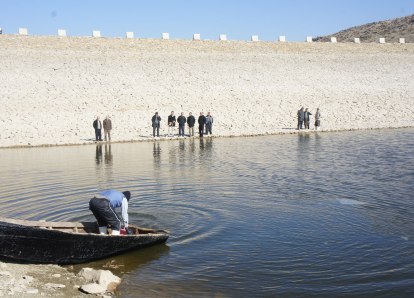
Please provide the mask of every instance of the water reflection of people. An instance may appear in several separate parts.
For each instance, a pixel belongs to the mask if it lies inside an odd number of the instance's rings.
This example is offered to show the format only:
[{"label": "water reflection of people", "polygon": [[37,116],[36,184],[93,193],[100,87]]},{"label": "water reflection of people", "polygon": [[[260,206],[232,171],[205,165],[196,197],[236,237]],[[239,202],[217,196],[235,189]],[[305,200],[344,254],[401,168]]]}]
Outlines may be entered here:
[{"label": "water reflection of people", "polygon": [[102,146],[103,145],[99,144],[97,145],[96,146],[96,156],[95,154],[96,164],[98,165],[102,163]]},{"label": "water reflection of people", "polygon": [[208,139],[200,138],[200,148],[201,150],[208,149],[206,150],[211,150],[212,146],[212,138],[206,138]]},{"label": "water reflection of people", "polygon": [[[105,160],[105,164],[110,165],[112,165],[113,156],[111,150],[111,144],[105,144],[105,152],[104,156]],[[101,153],[102,155],[102,152]]]},{"label": "water reflection of people", "polygon": [[179,140],[179,148],[181,151],[185,150],[185,140],[181,140],[183,139]]},{"label": "water reflection of people", "polygon": [[153,147],[153,154],[154,158],[159,158],[161,153],[161,150],[159,142],[154,142]]},{"label": "water reflection of people", "polygon": [[159,142],[154,142],[153,145],[153,149],[154,165],[158,168],[160,167],[161,161],[161,150]]}]

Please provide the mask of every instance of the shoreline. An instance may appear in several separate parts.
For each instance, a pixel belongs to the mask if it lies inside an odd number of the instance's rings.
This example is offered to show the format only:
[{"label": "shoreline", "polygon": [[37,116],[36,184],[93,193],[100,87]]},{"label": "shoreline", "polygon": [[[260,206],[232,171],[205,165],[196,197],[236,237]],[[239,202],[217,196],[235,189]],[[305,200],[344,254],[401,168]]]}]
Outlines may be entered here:
[{"label": "shoreline", "polygon": [[39,148],[62,147],[87,146],[95,145],[126,144],[130,143],[153,142],[160,142],[195,139],[203,139],[218,138],[222,139],[231,138],[246,138],[255,137],[272,136],[295,135],[304,134],[329,133],[348,132],[357,131],[386,130],[409,129],[414,128],[414,124],[413,126],[393,127],[382,127],[366,128],[344,129],[336,129],[328,130],[318,129],[320,130],[310,129],[307,130],[303,129],[299,131],[293,128],[286,132],[263,133],[257,134],[235,135],[212,135],[201,138],[198,136],[191,137],[187,136],[183,137],[175,136],[169,136],[157,138],[150,137],[133,140],[107,141],[94,141],[79,143],[55,144],[26,145],[0,146],[0,150],[5,149],[16,149]]}]

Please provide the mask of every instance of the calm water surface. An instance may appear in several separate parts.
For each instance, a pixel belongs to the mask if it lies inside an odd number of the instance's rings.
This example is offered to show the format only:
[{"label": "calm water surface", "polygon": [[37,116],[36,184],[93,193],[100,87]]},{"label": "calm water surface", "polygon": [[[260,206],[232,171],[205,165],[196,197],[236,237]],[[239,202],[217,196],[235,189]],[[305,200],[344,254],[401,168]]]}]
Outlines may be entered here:
[{"label": "calm water surface", "polygon": [[88,209],[88,201],[96,191],[111,188],[131,191],[130,220],[135,224],[171,230],[171,237],[166,244],[89,264],[97,269],[112,259],[117,268],[112,270],[124,279],[117,293],[118,297],[133,297],[140,294],[144,297],[299,297],[339,297],[343,296],[414,297],[414,129],[394,130],[309,134],[244,138],[178,140],[166,142],[1,150],[0,186],[1,216],[35,220],[94,220]]}]

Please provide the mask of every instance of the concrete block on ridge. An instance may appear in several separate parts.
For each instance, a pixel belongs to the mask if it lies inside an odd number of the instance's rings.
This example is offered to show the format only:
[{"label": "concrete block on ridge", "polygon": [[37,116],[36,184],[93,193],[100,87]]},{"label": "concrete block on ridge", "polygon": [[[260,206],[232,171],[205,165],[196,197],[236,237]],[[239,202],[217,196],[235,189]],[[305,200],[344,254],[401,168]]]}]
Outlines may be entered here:
[{"label": "concrete block on ridge", "polygon": [[251,41],[257,41],[255,42],[259,41],[259,39],[258,35],[252,35],[251,37]]},{"label": "concrete block on ridge", "polygon": [[331,37],[331,43],[337,43],[337,38],[335,37]]},{"label": "concrete block on ridge", "polygon": [[360,43],[360,38],[354,38],[354,43]]},{"label": "concrete block on ridge", "polygon": [[279,36],[278,41],[281,42],[286,42],[286,36]]},{"label": "concrete block on ridge", "polygon": [[165,33],[167,32],[163,33],[162,34],[162,39],[165,40],[169,40],[170,38],[169,33]]},{"label": "concrete block on ridge", "polygon": [[383,44],[387,43],[385,41],[385,38],[379,38],[379,43]]},{"label": "concrete block on ridge", "polygon": [[193,40],[201,40],[201,34],[193,34]]},{"label": "concrete block on ridge", "polygon": [[310,43],[313,42],[313,38],[311,36],[307,36],[306,41],[306,42]]},{"label": "concrete block on ridge", "polygon": [[[399,42],[400,44],[404,44],[405,43],[405,38],[399,38]],[[1,29],[1,28],[0,28]],[[1,31],[1,30],[0,30]]]},{"label": "concrete block on ridge", "polygon": [[62,29],[58,29],[58,36],[64,37],[68,34],[66,34],[66,30]]},{"label": "concrete block on ridge", "polygon": [[101,32],[99,31],[95,30],[92,32],[92,36],[95,37],[101,37]]},{"label": "concrete block on ridge", "polygon": [[126,38],[134,38],[134,32],[126,32]]},{"label": "concrete block on ridge", "polygon": [[28,35],[28,29],[26,28],[19,28],[19,35]]},{"label": "concrete block on ridge", "polygon": [[226,41],[227,39],[227,38],[226,34],[220,34],[219,39],[221,41]]}]

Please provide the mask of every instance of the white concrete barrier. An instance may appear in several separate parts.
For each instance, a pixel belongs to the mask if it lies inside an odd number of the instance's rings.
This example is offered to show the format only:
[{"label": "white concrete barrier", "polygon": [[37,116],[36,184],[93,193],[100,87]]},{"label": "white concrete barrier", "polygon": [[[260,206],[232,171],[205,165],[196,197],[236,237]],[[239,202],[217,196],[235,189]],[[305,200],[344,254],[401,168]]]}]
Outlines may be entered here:
[{"label": "white concrete barrier", "polygon": [[2,34],[2,28],[0,26],[0,34]]},{"label": "white concrete barrier", "polygon": [[354,43],[360,43],[360,38],[354,38]]},{"label": "white concrete barrier", "polygon": [[92,32],[92,36],[95,37],[101,37],[101,32],[99,31],[95,30]]},{"label": "white concrete barrier", "polygon": [[19,35],[28,35],[28,29],[26,28],[19,28]]},{"label": "white concrete barrier", "polygon": [[331,37],[331,43],[337,43],[337,38],[335,37]]},{"label": "white concrete barrier", "polygon": [[255,42],[259,41],[259,39],[258,35],[252,35],[251,37],[251,41],[255,41]]},{"label": "white concrete barrier", "polygon": [[62,29],[58,29],[58,36],[64,37],[68,34],[66,34],[66,30]]},{"label": "white concrete barrier", "polygon": [[134,38],[134,32],[126,32],[126,38]]},{"label": "white concrete barrier", "polygon": [[162,32],[162,39],[165,40],[169,40],[170,38],[169,33],[164,32],[163,34]]},{"label": "white concrete barrier", "polygon": [[309,37],[306,37],[306,42],[310,43],[313,42],[313,38],[311,36],[307,36]]},{"label": "white concrete barrier", "polygon": [[379,43],[383,44],[387,43],[385,41],[385,38],[379,38]]},{"label": "white concrete barrier", "polygon": [[227,38],[226,34],[220,34],[219,39],[221,41],[226,41],[227,39]]},{"label": "white concrete barrier", "polygon": [[[405,38],[399,38],[399,42],[400,44],[404,44],[405,42]],[[1,28],[0,27],[0,29],[1,29]]]},{"label": "white concrete barrier", "polygon": [[201,40],[201,34],[193,34],[193,40]]}]

